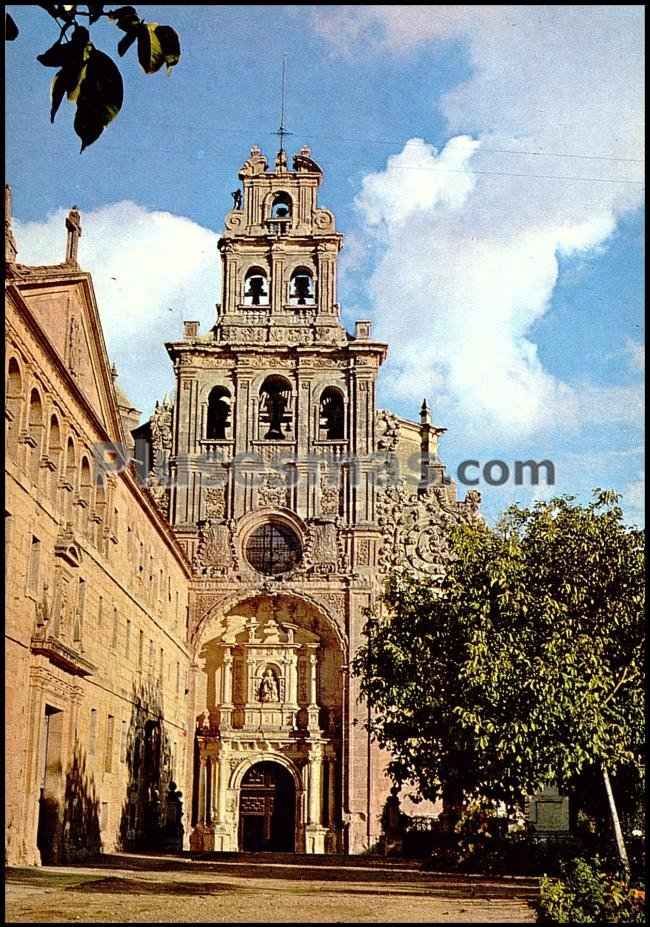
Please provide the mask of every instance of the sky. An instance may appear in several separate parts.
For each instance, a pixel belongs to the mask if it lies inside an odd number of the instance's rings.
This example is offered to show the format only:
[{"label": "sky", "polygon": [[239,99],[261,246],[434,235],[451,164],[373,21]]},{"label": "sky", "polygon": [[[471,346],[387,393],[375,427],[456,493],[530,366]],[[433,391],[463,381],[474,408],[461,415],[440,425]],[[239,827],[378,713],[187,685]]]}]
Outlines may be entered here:
[{"label": "sky", "polygon": [[[6,178],[13,188],[14,227],[22,263],[53,263],[64,259],[64,215],[74,203],[82,213],[81,266],[92,273],[109,353],[119,372],[119,383],[145,417],[174,381],[163,342],[180,337],[183,319],[199,319],[203,331],[213,324],[219,292],[218,238],[240,167],[255,143],[272,159],[278,144],[282,58],[287,54],[287,123],[291,151],[308,144],[325,173],[319,203],[333,210],[345,239],[340,261],[339,298],[348,330],[359,317],[373,320],[373,334],[390,345],[378,390],[379,405],[413,420],[426,396],[436,425],[446,428],[439,451],[454,480],[463,461],[477,460],[484,512],[491,521],[511,502],[525,504],[563,492],[587,502],[596,486],[619,491],[628,522],[643,524],[643,57],[642,6],[427,6],[137,5],[142,18],[173,26],[181,37],[182,58],[171,74],[144,75],[133,49],[119,60],[114,49],[122,33],[105,20],[92,27],[93,43],[118,60],[126,84],[123,111],[83,155],[72,127],[75,107],[64,100],[53,126],[49,121],[49,87],[54,72],[34,60],[57,38],[53,21],[36,6],[9,6],[21,35],[6,47]],[[515,461],[553,461],[554,485],[514,485]],[[510,478],[499,487],[485,481],[485,463],[503,460]]]}]

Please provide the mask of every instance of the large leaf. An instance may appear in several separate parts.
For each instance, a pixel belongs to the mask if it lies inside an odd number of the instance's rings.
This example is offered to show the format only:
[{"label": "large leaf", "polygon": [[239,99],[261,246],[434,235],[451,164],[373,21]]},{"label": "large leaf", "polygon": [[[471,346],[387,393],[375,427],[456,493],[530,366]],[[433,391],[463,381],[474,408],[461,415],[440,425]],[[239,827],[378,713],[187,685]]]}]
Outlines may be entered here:
[{"label": "large leaf", "polygon": [[117,46],[117,50],[120,57],[125,54],[137,38],[137,29],[127,33],[120,39]]},{"label": "large leaf", "polygon": [[115,117],[121,108],[123,100],[123,84],[121,75],[117,67],[110,57],[95,48],[91,48],[91,52],[84,66],[82,78],[79,83],[77,98],[77,111],[74,123],[75,131],[82,141],[81,151],[96,141],[104,129]]},{"label": "large leaf", "polygon": [[125,6],[111,11],[107,14],[110,19],[114,21],[121,30],[127,32],[131,32],[137,28],[141,21],[134,7],[130,6]]},{"label": "large leaf", "polygon": [[5,41],[12,41],[16,39],[19,33],[18,27],[13,19],[9,13],[6,13],[5,20]]},{"label": "large leaf", "polygon": [[156,23],[142,23],[138,30],[138,56],[140,64],[146,73],[156,73],[164,64],[170,70],[178,61],[180,57],[180,43],[177,33],[170,27],[160,25]]}]

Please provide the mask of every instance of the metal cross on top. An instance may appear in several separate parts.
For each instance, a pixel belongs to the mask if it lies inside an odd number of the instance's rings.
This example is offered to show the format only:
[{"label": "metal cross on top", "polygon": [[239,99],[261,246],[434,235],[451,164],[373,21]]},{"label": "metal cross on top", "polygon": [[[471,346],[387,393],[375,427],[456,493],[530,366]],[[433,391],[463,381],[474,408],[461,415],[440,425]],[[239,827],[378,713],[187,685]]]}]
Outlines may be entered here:
[{"label": "metal cross on top", "polygon": [[285,54],[283,58],[282,71],[281,104],[281,116],[279,129],[272,134],[278,135],[280,139],[280,149],[276,158],[276,167],[286,167],[287,163],[286,153],[284,147],[284,141],[285,137],[294,134],[286,128],[284,124],[285,117],[286,97],[286,71],[287,55]]}]

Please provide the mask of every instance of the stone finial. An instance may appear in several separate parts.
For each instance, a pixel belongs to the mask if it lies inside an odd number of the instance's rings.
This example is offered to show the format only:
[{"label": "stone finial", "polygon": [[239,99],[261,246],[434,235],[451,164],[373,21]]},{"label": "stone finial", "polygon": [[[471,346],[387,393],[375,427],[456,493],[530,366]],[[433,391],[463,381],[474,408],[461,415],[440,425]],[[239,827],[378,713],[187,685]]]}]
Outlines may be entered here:
[{"label": "stone finial", "polygon": [[5,263],[14,263],[17,255],[17,248],[15,239],[12,228],[12,191],[10,186],[6,183],[5,188]]},{"label": "stone finial", "polygon": [[368,320],[357,320],[355,323],[355,337],[358,339],[366,339],[370,338],[371,332],[371,322]]},{"label": "stone finial", "polygon": [[78,243],[81,236],[81,218],[79,212],[75,204],[66,217],[67,238],[65,264],[77,265],[78,249]]},{"label": "stone finial", "polygon": [[113,362],[110,373],[113,383],[115,383],[119,375],[116,366],[115,362]]},{"label": "stone finial", "polygon": [[183,322],[184,328],[183,335],[185,339],[190,339],[194,338],[198,336],[199,326],[199,322],[193,320],[189,321],[187,320]]},{"label": "stone finial", "polygon": [[423,401],[420,411],[420,421],[422,425],[431,425],[431,416],[429,408],[425,397]]}]

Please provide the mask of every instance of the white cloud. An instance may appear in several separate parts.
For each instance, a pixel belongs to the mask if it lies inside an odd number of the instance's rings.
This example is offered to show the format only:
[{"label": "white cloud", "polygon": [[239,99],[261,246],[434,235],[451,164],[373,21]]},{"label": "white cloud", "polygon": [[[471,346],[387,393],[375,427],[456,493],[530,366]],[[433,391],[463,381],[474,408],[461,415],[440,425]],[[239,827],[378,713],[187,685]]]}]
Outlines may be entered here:
[{"label": "white cloud", "polygon": [[622,507],[625,514],[625,518],[627,522],[637,527],[644,527],[645,523],[645,482],[643,472],[639,472],[639,479],[630,482],[622,491]]},{"label": "white cloud", "polygon": [[[633,183],[600,183],[596,180],[639,180],[640,164],[603,158],[642,158],[641,17],[633,7],[402,7],[322,7],[312,14],[316,29],[339,49],[404,53],[425,42],[454,39],[467,43],[472,75],[439,101],[451,135],[440,152],[417,137],[406,142],[400,154],[390,157],[384,170],[365,177],[356,201],[368,235],[378,244],[378,259],[370,282],[377,336],[390,341],[392,360],[387,368],[389,390],[395,399],[413,399],[435,392],[436,403],[445,403],[447,422],[455,412],[471,437],[483,431],[518,439],[541,429],[578,426],[594,418],[630,422],[639,410],[638,390],[563,383],[542,364],[530,329],[549,309],[559,274],[558,256],[579,256],[604,246],[624,213],[641,205],[641,187]],[[591,156],[575,158],[507,154],[509,150]]]},{"label": "white cloud", "polygon": [[[164,342],[181,338],[183,319],[200,320],[203,333],[215,322],[215,303],[218,297],[219,265],[217,246],[218,235],[186,218],[148,209],[129,201],[122,201],[82,214],[82,235],[79,247],[79,266],[92,273],[107,349],[119,372],[119,384],[134,403],[148,415],[156,399],[173,386],[174,378],[170,360],[164,348]],[[65,243],[65,209],[50,215],[44,222],[14,222],[19,252],[18,260],[26,264],[56,263],[62,259]]]},{"label": "white cloud", "polygon": [[632,339],[628,338],[625,345],[629,360],[633,369],[644,372],[645,368],[645,345],[637,342]]}]

